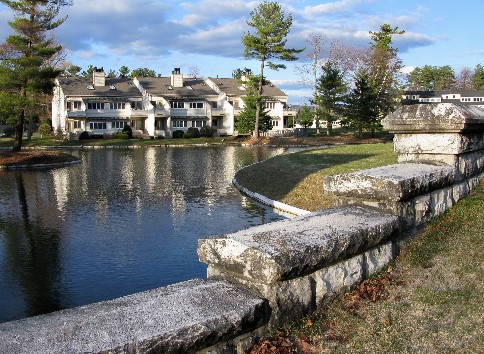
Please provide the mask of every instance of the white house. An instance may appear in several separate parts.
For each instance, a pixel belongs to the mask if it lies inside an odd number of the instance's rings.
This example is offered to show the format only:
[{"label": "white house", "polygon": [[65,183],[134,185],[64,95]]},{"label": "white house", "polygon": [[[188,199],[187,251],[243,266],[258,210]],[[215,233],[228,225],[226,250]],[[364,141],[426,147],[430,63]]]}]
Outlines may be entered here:
[{"label": "white house", "polygon": [[[102,69],[94,70],[92,80],[78,77],[61,77],[56,80],[52,105],[52,123],[55,131],[77,133],[87,131],[91,134],[112,134],[122,129],[126,124],[130,125],[135,133],[145,136],[170,138],[175,130],[187,130],[191,127],[201,128],[205,126],[216,127],[218,135],[233,135],[235,131],[235,123],[237,115],[244,107],[244,98],[247,94],[246,88],[240,80],[229,78],[209,78],[205,80],[197,78],[185,78],[179,68],[175,68],[169,77],[121,79],[106,79]],[[295,112],[287,108],[288,96],[274,85],[270,84],[263,86],[264,105],[272,119],[273,132],[286,130],[290,116],[295,116]]]},{"label": "white house", "polygon": [[479,105],[484,104],[484,90],[449,90],[445,91],[407,91],[402,96],[402,104],[429,103],[453,103],[460,104]]}]

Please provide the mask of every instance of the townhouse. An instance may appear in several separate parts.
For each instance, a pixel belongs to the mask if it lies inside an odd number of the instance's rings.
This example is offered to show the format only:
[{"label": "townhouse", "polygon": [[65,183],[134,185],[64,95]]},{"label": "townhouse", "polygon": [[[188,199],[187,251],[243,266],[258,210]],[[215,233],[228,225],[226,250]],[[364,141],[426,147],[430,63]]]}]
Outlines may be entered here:
[{"label": "townhouse", "polygon": [[[184,77],[179,68],[175,68],[169,77],[158,77],[123,79],[107,79],[102,69],[95,69],[92,80],[78,77],[61,77],[56,80],[52,104],[52,124],[55,131],[78,134],[83,131],[87,131],[91,134],[109,135],[123,129],[128,123],[136,136],[162,138],[170,138],[175,130],[187,130],[191,127],[201,128],[208,125],[216,128],[218,135],[232,135],[236,133],[235,124],[238,114],[244,107],[244,98],[247,94],[247,88],[242,80],[230,78],[209,78],[205,80],[198,78]],[[264,105],[272,119],[273,132],[282,131],[292,124],[291,117],[295,117],[296,112],[288,108],[288,96],[273,84],[268,84],[263,87]]]}]

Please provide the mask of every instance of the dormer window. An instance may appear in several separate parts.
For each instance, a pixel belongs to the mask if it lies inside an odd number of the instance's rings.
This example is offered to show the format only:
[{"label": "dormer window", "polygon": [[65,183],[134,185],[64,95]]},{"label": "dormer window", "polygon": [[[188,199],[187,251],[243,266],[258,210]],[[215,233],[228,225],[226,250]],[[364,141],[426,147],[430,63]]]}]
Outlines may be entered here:
[{"label": "dormer window", "polygon": [[110,85],[109,88],[111,90],[116,90],[116,87],[114,85]]},{"label": "dormer window", "polygon": [[193,90],[193,87],[189,85],[188,85],[185,87],[189,90]]},{"label": "dormer window", "polygon": [[170,85],[166,85],[166,88],[169,90],[173,90],[173,86]]},{"label": "dormer window", "polygon": [[94,90],[94,86],[92,85],[88,85],[87,88],[89,90]]}]

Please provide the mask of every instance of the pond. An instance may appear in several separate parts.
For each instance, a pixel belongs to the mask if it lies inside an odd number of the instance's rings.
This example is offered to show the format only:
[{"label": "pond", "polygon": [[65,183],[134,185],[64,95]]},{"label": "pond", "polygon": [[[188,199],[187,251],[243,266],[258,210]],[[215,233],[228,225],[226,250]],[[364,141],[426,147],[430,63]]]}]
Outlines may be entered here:
[{"label": "pond", "polygon": [[4,322],[114,298],[206,275],[206,266],[198,261],[196,251],[198,238],[228,233],[252,226],[286,218],[270,208],[255,204],[240,194],[231,184],[234,174],[240,167],[285,152],[283,148],[229,146],[225,147],[172,147],[128,149],[107,149],[70,151],[82,160],[81,164],[56,169],[36,171],[0,171],[0,322]]}]

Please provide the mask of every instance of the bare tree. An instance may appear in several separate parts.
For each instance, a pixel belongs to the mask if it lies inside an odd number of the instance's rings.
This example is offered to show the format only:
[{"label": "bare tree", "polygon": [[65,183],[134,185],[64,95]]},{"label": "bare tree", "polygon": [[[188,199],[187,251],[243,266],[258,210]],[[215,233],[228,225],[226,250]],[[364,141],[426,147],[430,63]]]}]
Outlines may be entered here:
[{"label": "bare tree", "polygon": [[474,74],[474,72],[471,68],[467,67],[463,67],[460,71],[457,77],[456,82],[456,88],[460,90],[470,90],[474,89],[472,82],[472,78]]}]

